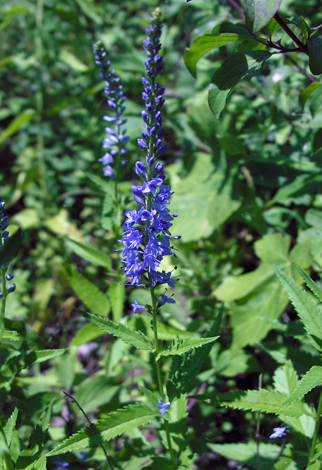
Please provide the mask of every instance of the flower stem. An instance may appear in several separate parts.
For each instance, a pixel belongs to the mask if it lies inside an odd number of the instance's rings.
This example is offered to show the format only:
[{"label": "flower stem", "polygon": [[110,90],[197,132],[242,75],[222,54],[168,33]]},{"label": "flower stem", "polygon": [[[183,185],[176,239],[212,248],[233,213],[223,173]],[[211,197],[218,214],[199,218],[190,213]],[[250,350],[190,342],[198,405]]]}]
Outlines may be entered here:
[{"label": "flower stem", "polygon": [[311,461],[314,455],[315,451],[316,444],[319,432],[320,425],[321,421],[322,405],[322,390],[321,392],[318,407],[317,411],[317,415],[314,433],[311,446],[309,457],[309,461]]},{"label": "flower stem", "polygon": [[[150,286],[151,299],[152,303],[153,327],[154,332],[155,348],[155,357],[157,357],[160,351],[159,348],[159,344],[157,330],[157,306],[155,294],[153,286]],[[167,442],[170,454],[173,467],[176,470],[177,468],[175,455],[172,446],[170,432],[169,424],[167,420],[164,420],[164,426],[166,434]],[[160,360],[156,360],[156,365],[159,391],[162,402],[165,402],[165,397],[162,379],[161,371]]]},{"label": "flower stem", "polygon": [[1,287],[0,289],[3,295],[0,300],[0,345],[1,343],[5,328],[4,321],[5,316],[6,296],[6,283],[5,274],[6,270],[3,266],[1,269],[0,267],[0,273],[1,278],[0,283]]}]

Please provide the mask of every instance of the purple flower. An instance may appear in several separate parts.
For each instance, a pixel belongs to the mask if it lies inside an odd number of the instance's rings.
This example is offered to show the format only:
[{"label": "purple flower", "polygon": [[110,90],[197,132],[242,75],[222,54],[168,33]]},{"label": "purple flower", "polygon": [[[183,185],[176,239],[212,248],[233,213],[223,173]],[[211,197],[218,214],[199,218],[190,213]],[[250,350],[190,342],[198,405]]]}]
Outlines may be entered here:
[{"label": "purple flower", "polygon": [[288,426],[284,427],[280,427],[274,428],[273,427],[274,433],[269,436],[270,439],[273,439],[281,437],[286,435],[286,429],[290,427]]},{"label": "purple flower", "polygon": [[137,313],[141,310],[145,308],[145,306],[138,304],[136,297],[134,300],[136,302],[133,304],[131,304],[133,308],[133,313]]},{"label": "purple flower", "polygon": [[158,403],[160,404],[156,405],[159,409],[160,407],[160,414],[162,415],[166,413],[168,408],[169,408],[170,404],[170,402],[164,403],[162,403],[161,399],[158,399]]},{"label": "purple flower", "polygon": [[53,462],[51,462],[55,465],[54,470],[59,470],[61,468],[66,468],[70,465],[68,464],[70,463],[60,460],[61,459],[57,460]]},{"label": "purple flower", "polygon": [[[164,152],[166,145],[163,141],[164,133],[162,126],[161,108],[164,102],[162,96],[165,90],[157,83],[157,77],[162,69],[162,58],[159,54],[161,47],[160,41],[161,29],[161,11],[157,8],[151,20],[151,27],[146,29],[148,37],[144,42],[145,49],[148,59],[145,63],[148,78],[143,77],[142,81],[144,88],[143,97],[146,109],[142,114],[146,129],[142,133],[142,138],[138,140],[138,145],[144,153],[146,158],[146,163],[138,161],[135,166],[136,173],[143,180],[142,184],[131,187],[134,198],[139,208],[125,213],[127,218],[123,226],[124,231],[121,242],[124,246],[121,261],[126,264],[123,269],[128,279],[127,284],[134,285],[155,286],[159,284],[167,284],[171,287],[175,287],[175,280],[171,277],[171,273],[157,271],[164,256],[175,255],[170,240],[177,237],[171,237],[170,229],[172,225],[173,217],[167,207],[170,203],[169,198],[172,193],[170,186],[164,184],[163,163],[156,163],[156,158]],[[174,304],[175,300],[166,297],[161,297],[160,303],[170,302]]]},{"label": "purple flower", "polygon": [[[5,245],[10,238],[9,233],[6,229],[8,226],[8,216],[4,216],[3,210],[5,206],[5,203],[0,195],[0,250],[4,248]],[[10,293],[15,291],[16,286],[15,284],[11,284],[7,289],[5,285],[2,286],[4,290],[0,294],[0,298],[5,297]],[[10,281],[14,278],[14,274],[7,274],[5,277],[5,282]],[[4,269],[4,273],[7,270],[8,264],[0,265],[0,270]]]},{"label": "purple flower", "polygon": [[[112,116],[107,115],[102,118],[109,123],[109,127],[104,128],[108,135],[108,137],[103,140],[103,148],[108,148],[109,152],[99,159],[98,159],[104,166],[103,172],[105,177],[106,176],[113,178],[115,174],[115,170],[108,164],[113,163],[113,157],[119,158],[128,151],[125,148],[129,138],[126,134],[126,129],[121,130],[121,127],[126,123],[126,119],[122,119],[122,115],[125,109],[123,105],[127,97],[123,96],[122,86],[119,82],[120,80],[115,74],[114,69],[110,70],[110,61],[106,59],[106,52],[100,42],[98,42],[93,46],[93,51],[95,55],[95,63],[99,65],[101,76],[106,82],[106,86],[104,91],[107,98],[107,103],[113,114]],[[125,165],[128,160],[122,160],[120,164]],[[116,168],[120,171],[119,165],[117,163]],[[120,179],[118,175],[116,175],[117,179]]]}]

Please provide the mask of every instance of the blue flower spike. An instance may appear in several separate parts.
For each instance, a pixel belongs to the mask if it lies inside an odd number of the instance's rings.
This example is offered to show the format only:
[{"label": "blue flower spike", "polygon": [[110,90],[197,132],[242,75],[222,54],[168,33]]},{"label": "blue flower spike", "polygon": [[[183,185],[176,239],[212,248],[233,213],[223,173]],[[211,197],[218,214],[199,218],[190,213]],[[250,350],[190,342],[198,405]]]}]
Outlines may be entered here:
[{"label": "blue flower spike", "polygon": [[144,89],[142,96],[145,103],[145,111],[141,112],[145,125],[145,129],[142,133],[142,138],[138,139],[138,144],[145,155],[146,162],[137,161],[135,167],[135,172],[142,180],[142,184],[131,187],[134,199],[140,208],[125,211],[126,221],[122,227],[125,231],[119,241],[123,243],[124,247],[121,260],[126,266],[122,268],[128,278],[126,285],[138,285],[149,287],[164,284],[175,287],[176,278],[171,277],[171,272],[157,271],[164,256],[177,256],[174,252],[175,248],[171,244],[171,240],[179,237],[172,237],[169,230],[172,225],[172,221],[175,216],[170,214],[169,205],[169,198],[172,193],[169,185],[164,185],[163,163],[157,163],[156,159],[162,155],[165,150],[164,136],[165,132],[162,125],[161,109],[164,103],[163,93],[165,89],[157,83],[157,78],[163,67],[162,63],[163,57],[159,53],[161,48],[160,39],[162,27],[161,17],[162,13],[160,9],[156,9],[151,20],[151,27],[146,29],[147,39],[143,41],[145,51],[148,57],[145,63],[147,78],[142,78]]},{"label": "blue flower spike", "polygon": [[158,403],[160,404],[156,405],[159,409],[160,407],[160,414],[163,415],[166,413],[170,405],[170,402],[164,403],[162,403],[161,399],[158,399]]},{"label": "blue flower spike", "polygon": [[285,427],[281,427],[273,428],[274,433],[269,436],[270,439],[275,439],[286,435],[286,429],[290,427],[291,426],[287,426]]},{"label": "blue flower spike", "polygon": [[111,111],[111,115],[107,115],[103,117],[107,124],[105,130],[108,136],[103,141],[103,148],[107,149],[105,154],[98,161],[102,162],[104,176],[114,178],[115,171],[111,165],[116,159],[116,169],[119,169],[120,164],[124,165],[129,161],[121,158],[127,153],[125,147],[130,137],[125,135],[127,131],[126,129],[121,129],[127,120],[122,118],[122,114],[126,108],[123,105],[127,97],[123,96],[122,86],[119,77],[115,76],[114,68],[110,70],[110,62],[106,57],[107,54],[100,41],[93,45],[93,50],[95,57],[95,63],[99,66],[101,77],[106,81],[106,86],[104,91],[107,98],[107,103]]},{"label": "blue flower spike", "polygon": [[136,302],[133,304],[131,304],[133,308],[133,313],[137,313],[141,310],[145,308],[145,306],[143,305],[138,304],[136,297],[134,300]]}]

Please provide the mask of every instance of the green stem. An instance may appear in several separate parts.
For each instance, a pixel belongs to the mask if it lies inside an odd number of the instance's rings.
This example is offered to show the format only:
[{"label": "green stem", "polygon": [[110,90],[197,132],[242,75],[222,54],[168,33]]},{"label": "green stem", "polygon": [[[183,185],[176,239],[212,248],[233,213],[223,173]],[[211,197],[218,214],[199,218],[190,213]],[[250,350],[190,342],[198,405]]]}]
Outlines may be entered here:
[{"label": "green stem", "polygon": [[309,461],[311,461],[314,455],[315,451],[316,444],[319,432],[320,424],[321,420],[322,406],[322,390],[321,393],[318,406],[317,413],[316,423],[313,437],[310,452],[309,457]]},{"label": "green stem", "polygon": [[[157,357],[160,351],[157,330],[157,305],[156,298],[153,285],[150,288],[152,306],[153,324],[154,335],[155,347],[155,357]],[[175,470],[177,469],[176,460],[173,448],[172,447],[169,424],[167,420],[164,420],[164,427],[166,434],[167,441],[168,447],[171,457],[172,464],[174,469]],[[162,403],[165,401],[165,397],[162,379],[161,371],[160,360],[156,360],[156,364],[158,384],[159,391]],[[150,285],[152,280],[149,275]]]},{"label": "green stem", "polygon": [[6,296],[6,281],[5,276],[6,270],[4,267],[0,268],[1,274],[1,291],[3,295],[0,300],[0,345],[1,343],[5,328],[4,322],[5,316]]}]

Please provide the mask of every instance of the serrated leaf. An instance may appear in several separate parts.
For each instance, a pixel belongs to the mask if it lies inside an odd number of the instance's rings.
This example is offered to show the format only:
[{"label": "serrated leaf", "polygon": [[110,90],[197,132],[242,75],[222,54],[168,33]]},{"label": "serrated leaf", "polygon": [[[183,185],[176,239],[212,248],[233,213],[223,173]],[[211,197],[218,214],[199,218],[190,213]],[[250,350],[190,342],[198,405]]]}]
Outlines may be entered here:
[{"label": "serrated leaf", "polygon": [[68,350],[66,349],[54,349],[52,350],[36,350],[29,353],[25,358],[25,365],[26,367],[30,367],[38,363],[41,363],[59,356],[63,354]]},{"label": "serrated leaf", "polygon": [[291,301],[295,308],[297,313],[301,319],[312,343],[317,350],[322,351],[322,310],[313,302],[309,296],[309,294],[304,291],[291,279],[276,266],[275,267],[275,271],[278,278],[285,289]]},{"label": "serrated leaf", "polygon": [[318,37],[307,38],[307,44],[309,51],[309,66],[312,73],[312,74],[316,75],[320,75],[322,72],[322,38]]},{"label": "serrated leaf", "polygon": [[241,41],[246,39],[250,39],[250,36],[246,34],[245,35],[239,34],[224,33],[224,34],[215,35],[213,34],[207,34],[197,37],[192,43],[190,48],[186,48],[184,54],[184,59],[186,66],[191,74],[196,78],[196,65],[200,58],[212,50],[220,47],[237,41]]},{"label": "serrated leaf", "polygon": [[322,384],[322,367],[318,366],[313,366],[305,375],[300,381],[297,386],[295,390],[287,400],[282,404],[281,408],[281,412],[282,412],[293,403],[297,400],[305,396],[309,391],[318,386]]},{"label": "serrated leaf", "polygon": [[300,266],[295,263],[294,263],[300,274],[302,278],[307,286],[318,299],[322,302],[322,290],[310,277]]},{"label": "serrated leaf", "polygon": [[148,337],[143,334],[142,332],[129,327],[121,323],[114,322],[102,317],[77,309],[86,319],[106,333],[108,333],[121,339],[125,342],[130,344],[135,347],[144,350],[152,350],[152,344]]},{"label": "serrated leaf", "polygon": [[15,428],[18,414],[18,409],[19,408],[15,407],[11,415],[8,419],[3,429],[7,444],[10,447],[11,442],[14,428]]},{"label": "serrated leaf", "polygon": [[288,395],[292,393],[296,388],[298,380],[297,374],[290,360],[288,360],[284,365],[276,369],[273,378],[274,386],[275,390],[281,393],[284,393]]},{"label": "serrated leaf", "polygon": [[174,340],[167,348],[160,352],[156,358],[158,361],[162,356],[177,355],[181,355],[188,351],[192,349],[197,348],[212,342],[220,337],[218,336],[210,338],[195,338],[181,339],[183,340],[178,339]]},{"label": "serrated leaf", "polygon": [[47,457],[44,455],[42,455],[34,464],[32,468],[32,470],[47,470]]},{"label": "serrated leaf", "polygon": [[268,24],[278,10],[281,4],[281,0],[242,0],[242,4],[244,9],[246,19],[250,32],[253,34],[257,32]]},{"label": "serrated leaf", "polygon": [[225,60],[220,68],[213,74],[212,82],[209,87],[208,96],[208,100],[209,106],[212,112],[216,117],[218,119],[222,110],[224,109],[228,97],[232,92],[235,87],[243,78],[257,75],[261,66],[266,60],[270,58],[272,54],[263,50],[251,50],[249,51],[237,52],[231,55]]},{"label": "serrated leaf", "polygon": [[9,239],[4,245],[0,252],[0,267],[5,266],[10,263],[10,262],[15,256],[19,248],[23,238],[23,233],[21,229],[19,228]]},{"label": "serrated leaf", "polygon": [[76,241],[71,239],[67,239],[66,244],[72,251],[82,258],[98,266],[103,267],[107,269],[111,269],[112,262],[109,256],[98,249],[91,245],[85,245]]},{"label": "serrated leaf", "polygon": [[313,92],[318,88],[322,86],[322,84],[317,82],[313,82],[307,87],[302,90],[299,95],[299,104],[303,110],[306,103],[306,102]]},{"label": "serrated leaf", "polygon": [[98,315],[107,316],[110,311],[110,304],[108,299],[106,295],[95,285],[79,273],[69,267],[68,271],[70,284],[73,289],[81,301],[91,310]]},{"label": "serrated leaf", "polygon": [[125,290],[125,286],[121,285],[119,281],[116,281],[111,283],[108,290],[109,298],[111,303],[113,315],[113,319],[116,321],[120,320],[122,318],[124,311]]},{"label": "serrated leaf", "polygon": [[47,456],[59,455],[67,452],[85,448],[91,446],[96,445],[102,442],[110,440],[129,431],[134,428],[145,425],[153,419],[159,414],[159,410],[152,407],[147,404],[140,404],[130,405],[109,414],[109,416],[105,419],[100,420],[75,434],[59,445],[47,454]]},{"label": "serrated leaf", "polygon": [[146,397],[149,401],[149,402],[152,407],[158,405],[158,397],[151,391],[145,387],[143,386],[141,386],[140,389],[141,391]]},{"label": "serrated leaf", "polygon": [[[220,394],[215,400],[216,403],[220,398],[222,405],[227,406],[231,408],[238,409],[256,411],[267,413],[282,414],[289,416],[299,417],[305,414],[309,416],[313,416],[313,413],[307,410],[304,403],[299,402],[295,404],[291,404],[286,410],[281,413],[280,409],[287,395],[271,390],[259,389],[261,390],[249,390],[245,392],[235,392],[224,394]],[[225,396],[229,398],[228,401]]]},{"label": "serrated leaf", "polygon": [[1,429],[0,430],[0,468],[6,470],[14,470],[13,462],[12,461],[8,447],[6,442],[5,437]]}]

